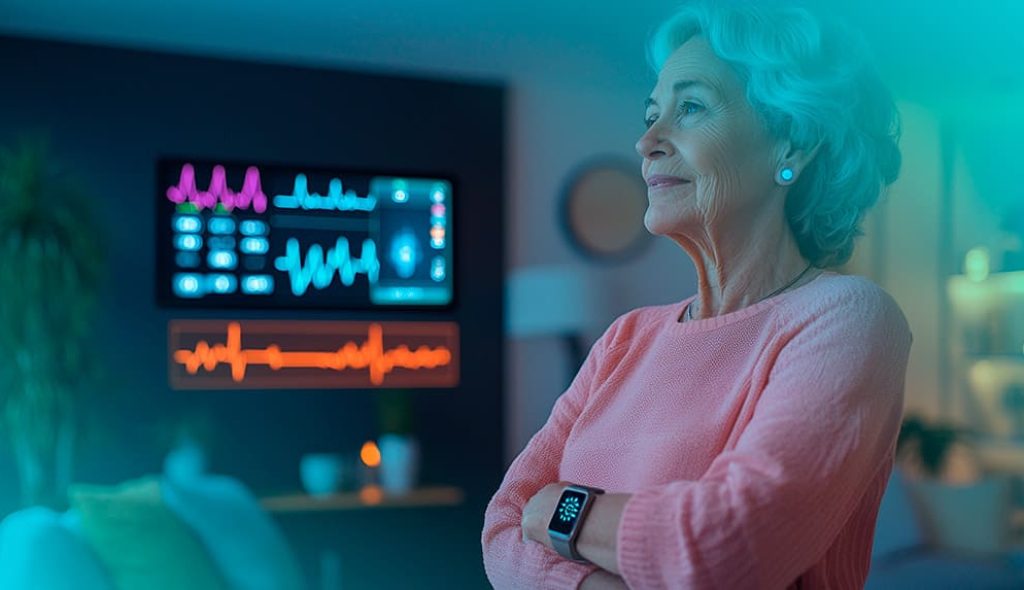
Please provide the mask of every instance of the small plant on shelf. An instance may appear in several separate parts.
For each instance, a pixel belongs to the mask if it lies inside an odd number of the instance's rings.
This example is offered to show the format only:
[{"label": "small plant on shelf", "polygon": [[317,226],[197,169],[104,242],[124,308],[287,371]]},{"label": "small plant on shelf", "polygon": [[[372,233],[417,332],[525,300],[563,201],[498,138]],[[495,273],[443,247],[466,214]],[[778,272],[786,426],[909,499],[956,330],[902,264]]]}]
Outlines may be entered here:
[{"label": "small plant on shelf", "polygon": [[413,429],[412,392],[398,389],[383,389],[377,392],[378,426],[380,434],[412,435]]}]

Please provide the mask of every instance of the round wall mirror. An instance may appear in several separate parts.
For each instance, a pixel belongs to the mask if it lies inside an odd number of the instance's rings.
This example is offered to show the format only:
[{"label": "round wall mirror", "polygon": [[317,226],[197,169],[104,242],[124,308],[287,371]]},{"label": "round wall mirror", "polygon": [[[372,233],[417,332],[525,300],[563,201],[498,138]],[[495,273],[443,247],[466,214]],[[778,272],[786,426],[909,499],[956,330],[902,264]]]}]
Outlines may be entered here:
[{"label": "round wall mirror", "polygon": [[570,176],[562,197],[561,215],[566,236],[575,248],[590,258],[608,261],[622,261],[638,255],[649,241],[650,236],[643,222],[648,203],[647,186],[640,173],[638,166],[625,159],[603,158],[585,164]]}]

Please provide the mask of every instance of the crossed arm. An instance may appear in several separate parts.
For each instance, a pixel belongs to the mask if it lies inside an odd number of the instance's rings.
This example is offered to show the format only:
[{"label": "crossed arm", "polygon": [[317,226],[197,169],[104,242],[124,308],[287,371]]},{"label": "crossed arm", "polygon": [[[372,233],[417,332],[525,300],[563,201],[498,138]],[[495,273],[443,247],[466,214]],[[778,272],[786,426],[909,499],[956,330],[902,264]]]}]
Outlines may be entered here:
[{"label": "crossed arm", "polygon": [[[734,447],[719,454],[699,481],[673,481],[624,494],[608,493],[598,497],[582,527],[576,548],[591,564],[568,562],[551,550],[546,527],[562,489],[560,467],[565,442],[584,405],[594,367],[585,365],[577,381],[558,401],[548,421],[513,464],[487,510],[483,535],[485,569],[495,588],[624,588],[624,579],[636,588],[699,587],[785,587],[818,561],[837,536],[890,456],[902,408],[902,388],[910,342],[906,329],[889,330],[898,322],[871,322],[862,330],[804,330],[780,353],[754,413]],[[596,482],[576,481],[584,485],[600,485]]]}]

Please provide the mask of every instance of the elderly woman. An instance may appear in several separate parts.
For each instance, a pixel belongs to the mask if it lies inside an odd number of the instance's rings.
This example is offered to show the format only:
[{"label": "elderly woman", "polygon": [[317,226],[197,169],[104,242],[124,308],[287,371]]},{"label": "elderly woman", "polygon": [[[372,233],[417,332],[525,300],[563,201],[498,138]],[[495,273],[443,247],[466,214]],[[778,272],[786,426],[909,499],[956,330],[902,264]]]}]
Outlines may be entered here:
[{"label": "elderly woman", "polygon": [[659,78],[646,104],[646,131],[636,144],[649,190],[646,228],[677,243],[696,264],[699,292],[677,304],[640,308],[618,318],[597,342],[568,390],[557,401],[548,421],[514,461],[486,511],[482,540],[486,573],[496,588],[860,588],[866,579],[877,510],[893,464],[911,336],[902,312],[888,295],[868,280],[824,270],[849,260],[862,215],[896,177],[900,161],[895,107],[857,41],[799,9],[706,3],[686,7],[657,31],[649,51]]}]

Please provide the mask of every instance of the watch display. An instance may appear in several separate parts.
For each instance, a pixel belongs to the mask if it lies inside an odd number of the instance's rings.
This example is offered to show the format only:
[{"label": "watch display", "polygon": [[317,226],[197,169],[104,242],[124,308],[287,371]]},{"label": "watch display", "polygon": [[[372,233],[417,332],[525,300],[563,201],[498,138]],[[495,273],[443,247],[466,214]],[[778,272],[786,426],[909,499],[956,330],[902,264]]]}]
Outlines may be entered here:
[{"label": "watch display", "polygon": [[570,489],[566,489],[563,493],[549,524],[549,530],[566,535],[570,534],[579,519],[587,497],[585,492]]}]

